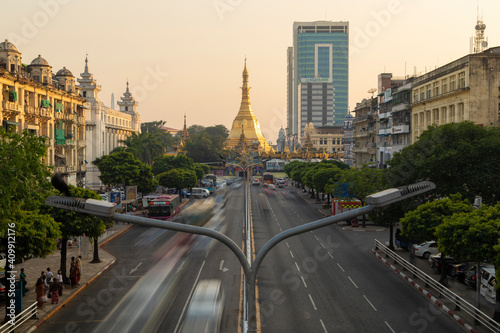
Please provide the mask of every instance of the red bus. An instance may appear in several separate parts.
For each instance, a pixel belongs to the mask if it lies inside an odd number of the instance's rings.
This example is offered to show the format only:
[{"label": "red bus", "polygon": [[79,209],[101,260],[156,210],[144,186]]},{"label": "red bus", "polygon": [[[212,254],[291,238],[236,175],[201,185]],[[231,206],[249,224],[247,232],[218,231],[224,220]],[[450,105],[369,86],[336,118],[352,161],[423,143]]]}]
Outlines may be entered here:
[{"label": "red bus", "polygon": [[150,201],[148,206],[149,218],[157,219],[162,220],[170,220],[177,215],[180,211],[180,200],[179,195],[175,194],[170,195],[166,195],[160,196],[155,199]]},{"label": "red bus", "polygon": [[274,183],[274,177],[272,173],[266,172],[264,174],[263,172],[262,182],[262,186],[265,187],[269,186],[269,185]]}]

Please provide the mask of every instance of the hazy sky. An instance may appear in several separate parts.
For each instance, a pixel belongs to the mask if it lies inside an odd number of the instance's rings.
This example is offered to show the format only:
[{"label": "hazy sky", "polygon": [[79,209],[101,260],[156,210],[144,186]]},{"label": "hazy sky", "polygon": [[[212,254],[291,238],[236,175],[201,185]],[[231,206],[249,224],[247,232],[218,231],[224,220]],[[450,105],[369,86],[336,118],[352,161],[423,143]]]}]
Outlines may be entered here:
[{"label": "hazy sky", "polygon": [[[355,1],[323,0],[309,1],[287,0],[266,1],[260,0],[144,0],[140,1],[66,0],[0,0],[0,40],[10,39],[22,54],[23,63],[29,64],[40,53],[56,72],[64,66],[76,77],[83,71],[85,56],[88,52],[90,70],[103,89],[99,96],[107,106],[111,106],[111,92],[117,99],[124,93],[128,78],[132,93],[140,103],[138,109],[142,121],[166,120],[167,126],[182,129],[184,113],[189,126],[195,124],[206,126],[222,124],[229,128],[240,107],[243,63],[246,55],[251,89],[250,94],[252,106],[267,140],[275,143],[280,127],[286,128],[286,48],[292,45],[292,26],[294,21],[350,21],[349,105],[352,111],[358,101],[370,96],[368,89],[377,87],[377,74],[388,71],[395,76],[425,72],[468,54],[477,18],[477,0],[359,0]],[[479,0],[479,12],[487,26],[486,33],[490,46],[500,46],[500,0]]]}]

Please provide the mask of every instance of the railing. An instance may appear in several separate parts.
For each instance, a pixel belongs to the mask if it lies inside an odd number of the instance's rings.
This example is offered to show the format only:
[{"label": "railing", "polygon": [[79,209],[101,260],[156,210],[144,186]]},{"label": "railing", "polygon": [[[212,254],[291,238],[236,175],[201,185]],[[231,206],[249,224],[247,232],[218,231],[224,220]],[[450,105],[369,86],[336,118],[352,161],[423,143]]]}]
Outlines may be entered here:
[{"label": "railing", "polygon": [[65,114],[64,116],[64,120],[72,122],[76,121],[75,120],[75,115],[71,114]]},{"label": "railing", "polygon": [[4,111],[10,111],[19,112],[19,106],[16,102],[12,102],[4,101],[2,104]]},{"label": "railing", "polygon": [[18,328],[25,322],[30,319],[36,319],[37,309],[37,301],[20,313],[16,315],[14,325],[8,322],[0,326],[0,333],[5,333],[14,332],[14,330]]},{"label": "railing", "polygon": [[397,264],[401,266],[403,270],[410,272],[414,277],[424,282],[426,286],[429,286],[439,293],[440,297],[444,297],[454,305],[456,309],[462,310],[470,316],[472,320],[478,322],[490,331],[496,333],[500,332],[500,324],[490,317],[440,283],[401,257],[377,240],[375,240],[375,250],[384,253],[386,257],[390,258]]},{"label": "railing", "polygon": [[411,107],[409,102],[403,102],[403,103],[395,105],[392,106],[391,113],[397,112],[405,110],[410,110]]}]

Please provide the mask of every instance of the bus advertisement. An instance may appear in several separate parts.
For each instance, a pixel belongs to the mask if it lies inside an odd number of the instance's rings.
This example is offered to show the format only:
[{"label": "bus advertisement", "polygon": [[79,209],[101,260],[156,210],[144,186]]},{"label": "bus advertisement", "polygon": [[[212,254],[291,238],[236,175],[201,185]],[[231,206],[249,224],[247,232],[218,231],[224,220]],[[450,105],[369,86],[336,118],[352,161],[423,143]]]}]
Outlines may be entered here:
[{"label": "bus advertisement", "polygon": [[265,172],[262,177],[262,186],[264,187],[268,187],[269,185],[274,183],[274,178],[272,173],[266,172]]},{"label": "bus advertisement", "polygon": [[149,202],[148,209],[149,218],[163,220],[172,220],[180,211],[180,200],[179,195],[175,194],[173,195],[166,195],[160,196]]}]

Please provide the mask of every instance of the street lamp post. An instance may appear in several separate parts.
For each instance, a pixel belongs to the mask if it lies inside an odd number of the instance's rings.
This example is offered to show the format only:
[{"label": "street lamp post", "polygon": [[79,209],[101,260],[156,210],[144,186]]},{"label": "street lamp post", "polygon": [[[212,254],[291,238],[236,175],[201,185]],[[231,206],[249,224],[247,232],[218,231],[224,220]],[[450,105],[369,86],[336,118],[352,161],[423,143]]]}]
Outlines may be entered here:
[{"label": "street lamp post", "polygon": [[46,205],[89,214],[118,221],[194,234],[204,235],[218,240],[228,247],[235,255],[239,261],[244,271],[248,311],[247,332],[257,332],[255,287],[257,274],[260,265],[265,257],[274,246],[287,238],[343,221],[377,210],[385,208],[394,203],[434,189],[436,184],[426,181],[402,187],[385,190],[366,197],[366,206],[340,214],[328,217],[293,228],[284,231],[271,238],[259,251],[252,263],[248,248],[246,256],[234,241],[223,234],[211,229],[165,221],[159,221],[143,217],[115,213],[115,204],[98,200],[56,196],[49,197],[46,201]]}]

